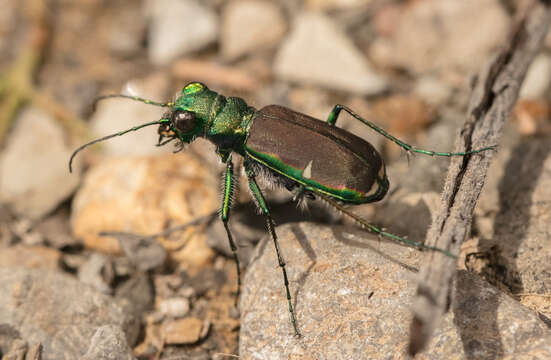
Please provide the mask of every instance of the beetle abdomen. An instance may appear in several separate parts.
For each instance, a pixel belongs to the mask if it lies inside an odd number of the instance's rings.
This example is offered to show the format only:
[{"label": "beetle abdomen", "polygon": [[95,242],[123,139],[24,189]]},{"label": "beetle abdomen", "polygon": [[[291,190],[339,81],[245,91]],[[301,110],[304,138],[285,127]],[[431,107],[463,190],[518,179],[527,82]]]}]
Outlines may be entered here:
[{"label": "beetle abdomen", "polygon": [[322,121],[277,105],[270,105],[259,110],[253,117],[245,149],[249,156],[278,173],[306,186],[310,190],[323,193],[345,202],[356,203],[374,202],[383,198],[388,189],[388,181],[386,177],[384,162],[373,146],[366,141],[342,129],[328,124]]}]

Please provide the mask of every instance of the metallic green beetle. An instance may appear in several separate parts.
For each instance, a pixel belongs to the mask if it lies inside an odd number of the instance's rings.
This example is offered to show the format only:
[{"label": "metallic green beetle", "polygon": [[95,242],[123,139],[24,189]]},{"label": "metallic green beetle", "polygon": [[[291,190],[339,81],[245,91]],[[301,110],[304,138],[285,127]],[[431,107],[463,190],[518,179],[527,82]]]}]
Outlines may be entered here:
[{"label": "metallic green beetle", "polygon": [[192,82],[184,87],[181,94],[174,102],[160,103],[137,97],[122,95],[107,95],[99,98],[121,97],[169,108],[161,120],[143,124],[130,129],[95,140],[80,147],[72,154],[69,164],[70,170],[74,156],[85,147],[98,142],[152,125],[159,125],[159,146],[175,140],[179,141],[182,149],[184,144],[192,142],[196,137],[204,137],[216,145],[217,152],[226,166],[221,216],[236,264],[238,279],[236,302],[240,292],[240,269],[236,245],[228,226],[234,183],[234,170],[231,154],[236,153],[243,157],[245,170],[251,192],[266,221],[266,226],[274,243],[278,259],[282,272],[291,319],[295,335],[299,335],[292,303],[285,263],[280,250],[269,207],[256,180],[257,176],[261,175],[295,193],[298,200],[319,197],[356,221],[363,227],[384,237],[420,248],[443,252],[449,256],[454,256],[441,249],[430,247],[384,231],[347,210],[342,204],[363,204],[381,200],[388,191],[389,185],[383,160],[377,151],[366,141],[336,126],[336,122],[341,109],[355,118],[408,151],[434,156],[464,156],[495,148],[489,147],[462,153],[445,153],[415,148],[401,141],[342,105],[336,105],[325,122],[277,105],[270,105],[258,110],[247,105],[243,99],[235,97],[226,97],[215,92],[198,82]]}]

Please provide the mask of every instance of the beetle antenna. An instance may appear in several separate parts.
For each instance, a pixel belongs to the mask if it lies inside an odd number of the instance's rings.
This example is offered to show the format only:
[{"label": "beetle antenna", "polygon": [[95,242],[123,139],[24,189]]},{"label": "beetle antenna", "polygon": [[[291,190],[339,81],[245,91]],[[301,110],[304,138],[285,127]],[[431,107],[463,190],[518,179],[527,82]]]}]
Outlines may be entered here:
[{"label": "beetle antenna", "polygon": [[154,101],[136,96],[121,94],[107,94],[109,95],[104,95],[98,96],[94,101],[93,106],[94,110],[98,102],[106,99],[113,98],[124,98],[129,99],[147,104],[152,105],[163,107],[170,107],[174,105],[174,102],[169,102],[163,103]]},{"label": "beetle antenna", "polygon": [[108,139],[126,134],[126,133],[138,130],[145,127],[153,125],[159,125],[163,123],[163,121],[155,121],[136,126],[129,129],[124,130],[120,132],[108,135],[91,141],[81,146],[75,150],[72,154],[70,158],[69,165],[69,171],[72,172],[72,163],[74,158],[80,151],[89,146]]}]

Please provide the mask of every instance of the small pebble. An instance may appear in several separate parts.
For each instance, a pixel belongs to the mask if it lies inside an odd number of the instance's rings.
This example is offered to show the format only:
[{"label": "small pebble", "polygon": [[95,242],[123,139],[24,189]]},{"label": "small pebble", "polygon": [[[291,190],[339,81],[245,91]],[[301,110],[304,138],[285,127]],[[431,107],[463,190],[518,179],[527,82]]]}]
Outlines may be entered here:
[{"label": "small pebble", "polygon": [[151,18],[151,22],[149,34],[149,57],[152,63],[156,65],[164,65],[169,63],[177,57],[203,48],[216,40],[218,33],[218,22],[216,14],[210,9],[198,1],[192,0],[152,0],[148,2],[148,8]]},{"label": "small pebble", "polygon": [[79,282],[93,286],[97,290],[105,294],[111,294],[112,290],[110,286],[114,276],[112,265],[108,257],[99,253],[92,253],[91,257],[79,268],[78,275]]},{"label": "small pebble", "polygon": [[250,53],[259,49],[270,47],[277,43],[283,35],[286,29],[286,25],[280,10],[276,3],[272,2],[251,0],[231,2],[223,9],[221,39],[221,51],[223,56],[228,59],[233,59],[245,54]]},{"label": "small pebble", "polygon": [[50,115],[37,108],[25,108],[18,117],[0,157],[0,201],[11,205],[16,214],[32,219],[39,219],[53,210],[63,201],[71,195],[79,183],[79,162],[75,163],[74,175],[68,174],[67,163],[72,151],[65,143],[65,136],[61,127]]},{"label": "small pebble", "polygon": [[299,83],[308,83],[322,86],[329,89],[350,92],[365,95],[372,95],[382,92],[387,86],[386,80],[372,69],[365,56],[358,50],[347,36],[327,17],[320,14],[307,13],[297,17],[292,31],[288,38],[284,40],[274,62],[275,73],[281,78]]},{"label": "small pebble", "polygon": [[162,327],[163,338],[165,339],[166,344],[173,345],[193,344],[205,337],[208,333],[211,324],[207,321],[203,321],[197,318],[186,318],[184,319],[177,320],[170,322],[164,323]]},{"label": "small pebble", "polygon": [[82,358],[82,360],[115,360],[113,359],[122,360],[131,360],[135,358],[132,355],[132,351],[128,345],[125,333],[121,329],[120,327],[113,325],[105,325],[98,328],[90,340],[90,345],[87,352]]},{"label": "small pebble", "polygon": [[159,306],[160,312],[167,316],[175,318],[182,317],[188,314],[190,309],[190,303],[187,298],[181,297],[183,298],[175,298],[165,299],[161,300]]},{"label": "small pebble", "polygon": [[541,54],[535,58],[533,62],[529,68],[521,88],[519,98],[533,100],[540,99],[544,96],[546,91],[549,87],[551,80],[551,56],[545,54]]}]

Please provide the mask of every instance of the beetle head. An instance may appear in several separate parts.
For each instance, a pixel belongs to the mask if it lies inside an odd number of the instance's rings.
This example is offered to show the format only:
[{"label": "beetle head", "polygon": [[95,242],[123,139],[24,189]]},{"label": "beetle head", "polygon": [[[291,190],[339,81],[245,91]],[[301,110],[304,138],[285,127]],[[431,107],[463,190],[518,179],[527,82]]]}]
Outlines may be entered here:
[{"label": "beetle head", "polygon": [[[69,162],[69,169],[72,170],[72,162],[74,158],[80,151],[89,146],[99,142],[153,125],[159,125],[159,141],[157,145],[158,147],[174,140],[179,140],[181,144],[190,143],[198,136],[200,136],[204,133],[210,117],[210,110],[218,94],[210,90],[203,84],[197,82],[193,82],[186,85],[183,89],[179,97],[173,102],[162,103],[135,96],[121,94],[105,95],[97,98],[94,105],[99,101],[109,98],[124,98],[152,105],[169,108],[169,110],[160,120],[147,123],[93,140],[83,145],[73,152]],[[165,138],[169,139],[164,141]]]},{"label": "beetle head", "polygon": [[186,85],[179,96],[172,105],[169,112],[165,113],[163,117],[160,121],[160,125],[158,131],[160,137],[159,144],[163,144],[163,138],[169,138],[164,143],[168,142],[171,139],[177,139],[184,143],[190,143],[197,137],[203,135],[208,124],[212,105],[215,100],[217,93],[210,90],[203,84],[198,82],[193,82]]}]

